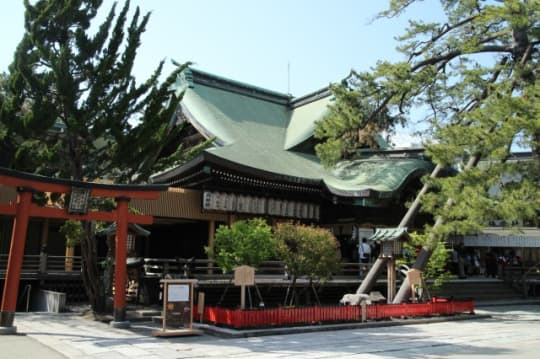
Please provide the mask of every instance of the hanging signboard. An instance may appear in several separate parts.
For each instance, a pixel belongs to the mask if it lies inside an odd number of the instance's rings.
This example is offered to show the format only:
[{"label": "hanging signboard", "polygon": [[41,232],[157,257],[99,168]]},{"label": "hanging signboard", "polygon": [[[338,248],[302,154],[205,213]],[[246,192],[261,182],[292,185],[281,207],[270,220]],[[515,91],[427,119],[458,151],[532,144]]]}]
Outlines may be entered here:
[{"label": "hanging signboard", "polygon": [[210,191],[203,191],[202,200],[202,206],[203,210],[234,212],[276,216],[303,219],[319,219],[319,205],[312,203],[285,200],[274,198],[259,197],[247,195]]}]

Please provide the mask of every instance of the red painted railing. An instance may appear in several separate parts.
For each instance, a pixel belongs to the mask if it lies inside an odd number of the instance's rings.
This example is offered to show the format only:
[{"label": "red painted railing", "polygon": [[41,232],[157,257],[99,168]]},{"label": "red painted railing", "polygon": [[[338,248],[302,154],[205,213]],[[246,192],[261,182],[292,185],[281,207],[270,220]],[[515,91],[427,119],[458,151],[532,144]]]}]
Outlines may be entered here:
[{"label": "red painted railing", "polygon": [[[217,307],[205,307],[203,315],[203,321],[239,329],[244,328],[281,326],[305,324],[340,322],[353,322],[361,320],[361,306],[330,306],[328,307],[284,308],[246,310],[221,308]],[[441,301],[433,300],[432,302],[408,304],[375,304],[367,306],[366,320],[379,320],[394,317],[421,317],[437,315],[450,315],[464,313],[474,314],[474,301]],[[194,312],[196,321],[200,319],[195,307]]]}]

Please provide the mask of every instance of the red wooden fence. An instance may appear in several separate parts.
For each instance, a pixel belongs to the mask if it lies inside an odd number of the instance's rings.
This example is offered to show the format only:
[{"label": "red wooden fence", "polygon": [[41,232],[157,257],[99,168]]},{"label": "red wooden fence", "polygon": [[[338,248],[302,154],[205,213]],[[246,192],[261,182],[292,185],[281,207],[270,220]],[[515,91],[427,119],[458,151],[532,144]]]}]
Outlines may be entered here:
[{"label": "red wooden fence", "polygon": [[[244,328],[279,326],[336,322],[353,322],[361,320],[361,306],[330,306],[326,307],[284,308],[246,310],[221,308],[217,307],[204,307],[203,320],[210,323],[222,325],[239,329]],[[450,315],[464,313],[474,314],[474,301],[441,301],[433,300],[432,302],[408,304],[375,304],[367,306],[367,320],[379,320],[394,317],[421,317],[437,315]],[[194,312],[194,318],[199,321],[200,317],[195,307]]]}]

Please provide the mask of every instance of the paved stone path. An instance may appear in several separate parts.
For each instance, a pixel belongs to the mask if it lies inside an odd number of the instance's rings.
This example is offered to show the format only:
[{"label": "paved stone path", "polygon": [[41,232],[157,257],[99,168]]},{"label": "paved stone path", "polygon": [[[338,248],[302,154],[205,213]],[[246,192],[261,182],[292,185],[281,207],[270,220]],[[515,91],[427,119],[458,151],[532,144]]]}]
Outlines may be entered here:
[{"label": "paved stone path", "polygon": [[[488,319],[483,319],[377,328],[352,329],[336,331],[231,339],[225,339],[207,335],[197,337],[157,338],[149,336],[151,328],[136,322],[131,330],[115,329],[103,323],[90,321],[74,314],[55,314],[17,313],[15,324],[22,335],[0,337],[0,357],[52,359],[61,358],[99,358],[103,359],[126,358],[258,358],[307,358],[311,359],[334,358],[534,358],[540,357],[540,305],[487,307],[476,312],[493,316]],[[45,348],[32,355],[31,349]]]}]

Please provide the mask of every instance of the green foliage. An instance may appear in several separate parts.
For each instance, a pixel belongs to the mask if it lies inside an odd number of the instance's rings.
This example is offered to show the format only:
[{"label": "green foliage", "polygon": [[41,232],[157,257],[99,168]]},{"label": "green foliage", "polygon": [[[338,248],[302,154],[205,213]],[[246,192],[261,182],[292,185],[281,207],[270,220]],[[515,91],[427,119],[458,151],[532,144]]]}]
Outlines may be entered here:
[{"label": "green foliage", "polygon": [[288,222],[283,223],[279,223],[274,230],[274,235],[276,240],[277,256],[285,263],[288,272],[294,279],[304,275],[312,279],[327,279],[339,269],[339,258],[337,254],[337,242],[333,235],[326,229],[302,225],[298,225]]},{"label": "green foliage", "polygon": [[[7,78],[1,78],[0,87],[0,162],[14,169],[50,176],[88,181],[105,178],[117,183],[145,183],[150,175],[167,167],[184,162],[205,146],[206,142],[187,151],[177,144],[183,128],[175,116],[182,94],[177,94],[173,86],[178,76],[189,64],[180,65],[161,81],[164,61],[161,61],[148,79],[138,83],[132,73],[136,55],[151,14],[142,14],[137,6],[129,19],[130,1],[126,0],[118,11],[116,2],[111,8],[101,24],[94,23],[103,0],[25,0],[25,32],[16,50]],[[83,262],[82,276],[92,308],[100,312],[105,308],[96,255],[96,244],[88,225],[84,224],[84,237],[81,243]],[[110,203],[93,201],[92,206],[110,208]]]},{"label": "green foliage", "polygon": [[230,226],[222,225],[217,228],[215,236],[215,248],[204,247],[206,252],[225,273],[231,272],[235,267],[242,265],[248,265],[257,268],[261,262],[268,259],[274,254],[275,244],[272,235],[271,228],[261,217],[249,220],[242,220],[235,222]]},{"label": "green foliage", "polygon": [[381,111],[374,117],[370,117],[370,112],[376,104],[361,101],[362,97],[358,90],[350,90],[351,84],[330,85],[335,102],[329,106],[329,113],[317,124],[313,136],[322,141],[314,147],[324,166],[329,167],[335,165],[339,160],[357,157],[361,148],[379,148],[387,145],[380,136],[380,132],[391,128],[395,119],[390,117],[388,113]]},{"label": "green foliage", "polygon": [[[454,277],[447,270],[450,251],[446,247],[444,241],[439,240],[432,242],[428,234],[420,234],[415,232],[410,234],[411,240],[404,243],[404,250],[411,254],[415,253],[416,249],[425,246],[431,247],[433,251],[426,267],[423,271],[423,276],[425,280],[433,279],[433,286],[437,287],[443,284],[444,281]],[[411,258],[406,257],[397,261],[398,264],[406,264],[410,266],[412,265]]]},{"label": "green foliage", "polygon": [[82,225],[80,221],[76,220],[68,220],[60,227],[59,231],[65,235],[66,241],[66,247],[74,247],[79,244],[84,237],[84,233]]},{"label": "green foliage", "polygon": [[[433,191],[423,199],[424,210],[444,220],[443,225],[434,227],[434,233],[441,239],[451,233],[469,233],[477,231],[490,220],[503,219],[508,224],[521,220],[538,221],[540,205],[540,80],[540,1],[466,1],[440,0],[440,9],[447,17],[439,23],[423,19],[412,20],[403,35],[398,38],[402,59],[395,62],[381,61],[372,70],[360,73],[352,72],[346,85],[335,90],[336,102],[331,106],[329,117],[318,125],[317,134],[324,141],[318,147],[318,153],[324,163],[332,165],[343,158],[354,157],[364,144],[351,140],[346,136],[370,125],[377,130],[393,126],[413,114],[421,117],[407,120],[421,129],[427,153],[436,164],[455,166],[460,172],[453,178],[430,179]],[[419,0],[392,0],[388,10],[380,14],[380,18],[401,16],[413,5],[421,5]],[[532,160],[527,164],[512,159],[512,153],[516,148],[532,151]],[[508,177],[520,179],[507,182]],[[477,166],[478,158],[483,159]]]},{"label": "green foliage", "polygon": [[160,84],[163,60],[157,67],[149,79],[138,84],[132,74],[136,53],[149,20],[150,13],[142,15],[137,7],[131,19],[127,19],[131,2],[126,1],[118,13],[115,3],[100,26],[90,30],[102,1],[80,0],[66,2],[62,0],[41,0],[33,2],[25,1],[25,34],[17,48],[8,79],[9,98],[3,102],[1,135],[8,131],[11,136],[16,135],[22,140],[10,158],[10,164],[15,168],[51,176],[90,181],[107,177],[117,182],[141,183],[152,174],[168,166],[184,161],[194,154],[172,144],[183,128],[177,124],[175,114],[182,95],[177,96],[172,87],[178,75],[188,64],[180,65]]}]

